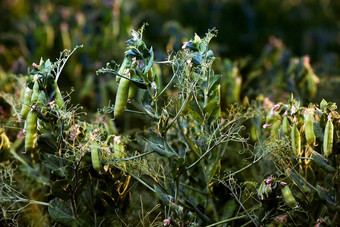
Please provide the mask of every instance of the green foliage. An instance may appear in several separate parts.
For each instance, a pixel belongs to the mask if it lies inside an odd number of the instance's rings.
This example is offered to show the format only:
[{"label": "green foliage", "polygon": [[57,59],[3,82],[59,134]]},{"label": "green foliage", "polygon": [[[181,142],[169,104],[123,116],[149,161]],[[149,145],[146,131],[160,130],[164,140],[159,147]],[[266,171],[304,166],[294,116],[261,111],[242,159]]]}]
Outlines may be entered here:
[{"label": "green foliage", "polygon": [[[77,47],[72,51],[64,50],[56,61],[46,60],[32,66],[25,85],[21,79],[7,83],[23,93],[21,99],[15,99],[15,94],[1,93],[1,97],[13,97],[6,100],[10,114],[6,115],[8,120],[1,132],[0,148],[3,155],[0,174],[2,182],[1,193],[2,222],[6,224],[33,225],[39,223],[39,219],[17,218],[22,214],[26,217],[34,216],[34,208],[39,212],[43,225],[78,226],[86,225],[109,226],[123,223],[131,225],[168,226],[216,226],[221,224],[244,225],[303,225],[321,222],[335,224],[339,222],[338,185],[338,169],[339,117],[335,103],[323,100],[320,105],[310,104],[305,108],[303,102],[316,93],[318,80],[307,57],[290,59],[285,67],[280,64],[283,50],[278,40],[271,41],[274,49],[264,52],[257,64],[247,66],[247,62],[222,61],[221,74],[216,74],[214,70],[216,58],[209,44],[218,32],[214,29],[210,30],[202,38],[197,34],[183,45],[181,50],[171,53],[166,61],[156,61],[153,47],[148,47],[143,39],[144,25],[140,30],[131,32],[132,37],[126,41],[126,48],[121,57],[121,65],[113,61],[98,69],[96,78],[91,76],[79,94],[83,100],[92,95],[93,81],[99,77],[104,107],[86,115],[80,106],[71,104],[70,95],[59,90],[58,82],[65,64]],[[276,88],[277,94],[293,92],[298,100],[292,94],[287,104],[281,102],[275,105],[268,98],[264,98],[272,88]],[[244,93],[250,95],[241,100],[240,91],[254,82],[259,85],[258,89],[269,87],[262,92],[250,89]],[[109,95],[105,93],[108,87],[114,87],[115,101],[111,106]],[[133,100],[127,96],[132,85],[140,92]],[[241,72],[246,67],[252,68],[247,79],[242,83]],[[24,92],[29,89],[34,90],[29,103]],[[26,119],[22,112],[23,106],[30,108]],[[163,73],[165,67],[171,77],[166,79]],[[28,193],[33,186],[37,188],[36,194]],[[22,135],[24,126],[27,134]]]}]

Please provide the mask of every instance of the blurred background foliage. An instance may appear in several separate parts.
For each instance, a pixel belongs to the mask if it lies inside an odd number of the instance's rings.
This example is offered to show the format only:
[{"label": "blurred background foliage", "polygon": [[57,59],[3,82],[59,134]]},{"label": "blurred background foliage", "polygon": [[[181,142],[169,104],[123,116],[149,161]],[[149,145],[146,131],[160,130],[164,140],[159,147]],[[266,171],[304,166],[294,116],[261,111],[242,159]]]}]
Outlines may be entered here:
[{"label": "blurred background foliage", "polygon": [[[235,92],[239,96],[225,102],[242,100],[244,96],[255,97],[260,93],[277,100],[286,100],[287,94],[282,95],[280,91],[295,93],[297,87],[286,81],[289,58],[309,55],[311,64],[320,81],[318,88],[318,96],[300,97],[304,101],[319,101],[324,98],[330,101],[340,102],[336,92],[340,82],[339,78],[340,22],[340,2],[328,0],[291,0],[287,1],[265,0],[235,0],[211,1],[175,0],[164,1],[144,0],[137,1],[125,0],[100,0],[42,1],[5,0],[0,2],[0,60],[1,70],[25,74],[32,62],[39,62],[40,57],[55,59],[63,49],[70,49],[79,43],[85,46],[71,58],[59,83],[61,87],[68,90],[73,86],[76,92],[83,90],[83,95],[79,98],[73,94],[73,101],[93,110],[105,104],[102,97],[114,95],[114,89],[105,88],[108,94],[102,95],[100,85],[110,80],[110,76],[100,80],[95,75],[95,71],[113,59],[118,63],[122,62],[125,41],[130,34],[130,29],[137,29],[145,22],[149,24],[143,38],[154,47],[156,60],[165,60],[169,52],[180,49],[183,41],[187,41],[194,32],[202,36],[210,28],[216,27],[219,32],[212,45],[213,51],[220,59],[215,66],[217,72],[224,73],[228,67],[238,71],[238,87]],[[271,83],[276,76],[281,77],[276,85]],[[167,70],[162,70],[163,77],[167,78]],[[83,86],[87,79],[89,86]]]}]

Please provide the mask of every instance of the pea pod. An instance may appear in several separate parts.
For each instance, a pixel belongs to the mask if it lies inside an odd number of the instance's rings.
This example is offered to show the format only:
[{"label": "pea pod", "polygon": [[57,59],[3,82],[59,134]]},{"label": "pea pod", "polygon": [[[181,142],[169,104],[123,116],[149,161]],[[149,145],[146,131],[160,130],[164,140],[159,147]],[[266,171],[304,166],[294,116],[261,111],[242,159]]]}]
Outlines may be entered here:
[{"label": "pea pod", "polygon": [[39,103],[41,105],[45,105],[45,104],[47,100],[46,96],[44,91],[40,91],[38,96],[37,103]]},{"label": "pea pod", "polygon": [[[114,139],[114,148],[113,146],[115,156],[119,159],[124,158],[125,158],[125,151],[124,144],[121,140],[121,136],[115,136]],[[124,162],[120,162],[121,167],[125,170],[126,170],[126,166]]]},{"label": "pea pod", "polygon": [[298,204],[293,195],[289,187],[287,185],[281,188],[282,195],[284,199],[286,205],[289,207],[293,208],[297,206]]},{"label": "pea pod", "polygon": [[4,161],[8,159],[10,152],[10,148],[11,146],[9,138],[7,136],[3,130],[4,129],[0,129],[0,161]]},{"label": "pea pod", "polygon": [[[123,73],[126,69],[131,67],[131,60],[127,57],[129,56],[125,56],[123,62],[118,71],[118,74],[122,75]],[[121,77],[119,76],[117,76],[116,79],[117,82],[119,83],[121,79]]]},{"label": "pea pod", "polygon": [[277,135],[279,129],[281,125],[281,120],[279,119],[277,120],[276,120],[272,126],[272,131],[271,131],[273,135]]},{"label": "pea pod", "polygon": [[91,150],[91,159],[93,168],[98,172],[100,172],[102,167],[100,157],[100,150],[95,142],[93,145],[92,143]]},{"label": "pea pod", "polygon": [[26,120],[27,115],[29,112],[31,103],[32,91],[29,87],[26,87],[25,89],[23,101],[21,112],[21,118],[24,120]]},{"label": "pea pod", "polygon": [[290,131],[290,127],[288,117],[286,115],[283,117],[282,126],[283,132],[288,136]]},{"label": "pea pod", "polygon": [[34,150],[38,135],[37,124],[37,112],[34,110],[30,110],[30,111],[27,116],[26,125],[25,147],[25,152],[30,152]]},{"label": "pea pod", "polygon": [[[129,87],[128,98],[128,102],[130,103],[136,96],[138,92],[138,87],[133,83],[131,83]],[[130,70],[131,74],[132,72],[131,78],[133,79],[137,79],[137,76],[134,70]]]},{"label": "pea pod", "polygon": [[313,159],[316,164],[320,167],[328,171],[335,171],[335,168],[328,164],[328,160],[325,158],[320,154],[313,150],[311,150],[312,156]]},{"label": "pea pod", "polygon": [[121,118],[126,108],[129,90],[130,82],[128,79],[122,78],[121,77],[117,91],[115,102],[114,113],[114,118],[117,119]]},{"label": "pea pod", "polygon": [[333,143],[333,139],[334,127],[331,119],[331,115],[329,115],[328,118],[328,120],[326,124],[324,133],[323,150],[324,154],[326,158],[332,153]]},{"label": "pea pod", "polygon": [[301,140],[300,133],[297,127],[296,123],[293,123],[293,126],[291,132],[291,137],[292,147],[294,155],[299,156],[299,155],[301,151]]},{"label": "pea pod", "polygon": [[36,103],[38,99],[39,93],[39,84],[38,80],[35,80],[33,88],[33,92],[31,98],[31,103],[30,101],[31,105],[37,104]]},{"label": "pea pod", "polygon": [[47,99],[44,91],[40,91],[38,97],[37,104],[39,105],[41,113],[46,114],[47,112],[47,110],[45,104],[47,101]]},{"label": "pea pod", "polygon": [[264,194],[264,192],[266,185],[264,181],[263,180],[260,186],[257,191],[258,198],[261,200],[264,200],[265,199]]},{"label": "pea pod", "polygon": [[55,89],[55,97],[54,95],[55,102],[59,108],[62,108],[64,105],[64,101],[62,97],[61,93],[57,84],[57,82],[55,82],[54,81],[53,86]]},{"label": "pea pod", "polygon": [[306,109],[306,112],[304,117],[305,133],[306,140],[308,144],[315,144],[316,138],[314,133],[313,124],[312,114],[310,112],[311,110]]}]

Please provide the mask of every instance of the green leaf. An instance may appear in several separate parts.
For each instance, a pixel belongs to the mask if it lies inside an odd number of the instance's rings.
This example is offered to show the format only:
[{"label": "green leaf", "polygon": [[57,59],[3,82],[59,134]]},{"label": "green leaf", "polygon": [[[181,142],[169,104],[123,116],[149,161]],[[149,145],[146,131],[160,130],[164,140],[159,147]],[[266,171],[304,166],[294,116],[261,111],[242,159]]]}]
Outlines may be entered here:
[{"label": "green leaf", "polygon": [[49,205],[48,211],[50,215],[52,220],[58,223],[60,223],[67,226],[76,226],[76,220],[73,216],[72,214],[72,210],[69,202],[66,202],[55,198],[49,202],[50,206]]},{"label": "green leaf", "polygon": [[61,157],[51,154],[47,153],[43,153],[42,156],[44,166],[51,170],[52,173],[62,177],[65,177],[68,171],[67,166],[65,166],[65,162],[64,161]]},{"label": "green leaf", "polygon": [[153,65],[154,55],[152,47],[151,47],[149,51],[150,57],[149,56],[147,64],[146,66],[143,70],[144,75],[145,74],[151,69]]},{"label": "green leaf", "polygon": [[211,123],[215,121],[219,118],[220,110],[220,108],[219,101],[217,101],[213,100],[215,101],[210,101],[204,109],[204,112],[205,114],[207,120],[208,118],[208,122]]},{"label": "green leaf", "polygon": [[209,182],[211,182],[216,173],[221,169],[221,165],[220,160],[216,161],[215,163],[211,168],[209,172]]},{"label": "green leaf", "polygon": [[61,180],[57,180],[52,183],[52,187],[51,188],[52,194],[58,198],[65,200],[66,200],[70,199],[71,185],[71,181],[70,181],[67,179],[63,179]]},{"label": "green leaf", "polygon": [[210,76],[209,84],[208,89],[209,92],[213,89],[217,88],[221,81],[221,76],[219,75],[212,75],[214,76]]},{"label": "green leaf", "polygon": [[44,133],[46,134],[39,135],[37,141],[38,144],[40,148],[41,153],[42,152],[49,153],[53,153],[57,150],[57,146],[56,141],[57,140],[53,134],[49,133]]}]

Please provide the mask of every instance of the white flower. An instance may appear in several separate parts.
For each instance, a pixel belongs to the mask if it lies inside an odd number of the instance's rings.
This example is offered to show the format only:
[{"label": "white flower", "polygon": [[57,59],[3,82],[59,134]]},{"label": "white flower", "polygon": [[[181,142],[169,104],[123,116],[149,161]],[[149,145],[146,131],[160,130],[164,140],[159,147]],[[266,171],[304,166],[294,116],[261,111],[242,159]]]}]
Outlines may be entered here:
[{"label": "white flower", "polygon": [[120,144],[121,142],[121,136],[114,136],[114,141],[115,143]]},{"label": "white flower", "polygon": [[186,49],[186,47],[189,42],[184,42],[182,48],[182,49]]},{"label": "white flower", "polygon": [[163,220],[164,224],[164,226],[170,226],[171,219],[169,218]]}]

